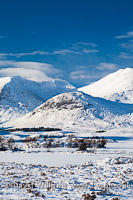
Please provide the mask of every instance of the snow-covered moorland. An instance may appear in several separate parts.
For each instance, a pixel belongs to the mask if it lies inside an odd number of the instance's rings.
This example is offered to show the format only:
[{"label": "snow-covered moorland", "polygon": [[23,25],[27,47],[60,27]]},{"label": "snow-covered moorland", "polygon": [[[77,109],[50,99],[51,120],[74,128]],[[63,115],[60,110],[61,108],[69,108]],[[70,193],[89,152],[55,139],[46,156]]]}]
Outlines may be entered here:
[{"label": "snow-covered moorland", "polygon": [[86,200],[87,199],[110,199],[108,200],[119,199],[124,200],[125,198],[132,200],[132,188],[133,190],[131,172],[132,174],[132,166],[133,160],[130,158],[121,158],[117,157],[115,158],[108,158],[102,161],[94,163],[92,162],[83,163],[82,165],[70,165],[59,167],[50,167],[39,165],[30,165],[11,163],[0,163],[1,186],[0,195],[1,199],[50,199],[71,199],[75,200],[80,199]]}]

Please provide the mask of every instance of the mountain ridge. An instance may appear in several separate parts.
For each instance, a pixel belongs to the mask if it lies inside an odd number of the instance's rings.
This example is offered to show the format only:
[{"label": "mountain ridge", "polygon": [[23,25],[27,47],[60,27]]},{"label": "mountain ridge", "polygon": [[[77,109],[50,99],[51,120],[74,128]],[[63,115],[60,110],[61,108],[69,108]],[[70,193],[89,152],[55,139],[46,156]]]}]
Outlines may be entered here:
[{"label": "mountain ridge", "polygon": [[108,127],[121,126],[119,127],[132,126],[133,124],[132,117],[133,105],[114,102],[100,98],[90,96],[81,92],[67,92],[69,93],[64,93],[56,96],[48,100],[43,104],[38,107],[31,112],[20,118],[5,124],[7,126],[11,126],[19,128],[22,127],[42,127],[42,126],[46,127],[50,126],[51,127],[56,127],[60,128],[65,127],[72,127],[76,125],[79,126],[98,127],[96,128],[103,127]]}]

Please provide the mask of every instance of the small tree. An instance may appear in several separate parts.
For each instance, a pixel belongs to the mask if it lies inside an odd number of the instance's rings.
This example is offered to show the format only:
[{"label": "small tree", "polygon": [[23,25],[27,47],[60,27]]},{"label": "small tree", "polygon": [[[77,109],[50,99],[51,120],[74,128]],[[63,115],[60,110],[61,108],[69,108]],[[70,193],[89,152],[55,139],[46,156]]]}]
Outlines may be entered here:
[{"label": "small tree", "polygon": [[15,145],[14,139],[12,138],[11,138],[7,140],[8,148],[12,150],[13,150],[13,149]]},{"label": "small tree", "polygon": [[79,150],[84,151],[86,151],[87,147],[87,144],[85,142],[81,142],[83,143],[80,143],[79,148]]}]

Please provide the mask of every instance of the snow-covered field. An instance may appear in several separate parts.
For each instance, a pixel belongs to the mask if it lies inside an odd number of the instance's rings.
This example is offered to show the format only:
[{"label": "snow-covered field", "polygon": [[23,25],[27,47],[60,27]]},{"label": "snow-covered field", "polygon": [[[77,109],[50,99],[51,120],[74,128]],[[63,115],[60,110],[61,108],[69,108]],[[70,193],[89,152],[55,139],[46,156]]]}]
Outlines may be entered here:
[{"label": "snow-covered field", "polygon": [[90,149],[89,148],[90,152],[77,152],[73,149],[61,148],[51,148],[49,153],[49,149],[43,148],[29,148],[24,152],[13,152],[15,153],[7,152],[0,152],[0,161],[3,162],[13,162],[17,163],[34,164],[40,164],[50,166],[50,167],[55,166],[60,166],[70,164],[81,164],[90,161],[102,160],[108,157],[114,157],[118,156],[131,157],[133,156],[133,148],[132,146],[133,142],[133,138],[131,141],[131,139],[127,141],[123,140],[112,143],[107,144],[107,148],[95,149]]},{"label": "snow-covered field", "polygon": [[71,199],[75,200],[80,199],[88,199],[90,195],[93,200],[95,196],[98,199],[112,199],[117,197],[119,199],[132,199],[132,189],[133,189],[131,176],[133,161],[131,158],[117,158],[108,158],[102,161],[94,162],[89,161],[80,165],[72,165],[53,167],[48,167],[44,165],[28,165],[21,163],[22,164],[10,163],[0,163],[1,186],[0,195],[1,199],[61,199]]},{"label": "snow-covered field", "polygon": [[[0,172],[1,182],[0,199],[13,199],[11,200],[20,199],[70,199],[74,200],[81,199],[87,200],[87,194],[89,200],[89,194],[93,200],[95,195],[97,199],[111,199],[115,198],[122,199],[132,199],[132,191],[133,187],[132,182],[132,178],[133,160],[131,159],[133,156],[133,143],[132,130],[127,128],[124,130],[112,130],[100,133],[88,133],[87,136],[95,136],[99,134],[105,137],[108,141],[105,148],[90,148],[88,152],[78,151],[73,148],[35,148],[27,147],[25,143],[18,142],[18,146],[23,146],[24,151],[13,152],[9,150],[4,152],[0,152]],[[46,132],[31,133],[23,132],[14,132],[5,135],[6,138],[13,138],[17,141],[19,141],[27,136],[31,136],[32,138],[40,134],[43,136]],[[58,136],[68,135],[69,131],[62,131],[58,132],[47,132],[48,135]],[[72,132],[69,134],[76,134],[78,137],[82,137],[86,136],[85,132]]]}]

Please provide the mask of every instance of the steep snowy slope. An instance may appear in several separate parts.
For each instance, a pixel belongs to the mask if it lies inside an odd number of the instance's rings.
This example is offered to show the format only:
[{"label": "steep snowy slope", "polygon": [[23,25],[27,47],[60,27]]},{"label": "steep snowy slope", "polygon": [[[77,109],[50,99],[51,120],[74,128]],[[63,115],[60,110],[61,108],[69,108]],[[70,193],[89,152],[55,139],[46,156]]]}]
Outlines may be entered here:
[{"label": "steep snowy slope", "polygon": [[133,68],[127,68],[125,69],[121,69],[115,72],[110,74],[96,82],[92,84],[78,89],[79,91],[83,91],[84,93],[89,94],[95,97],[100,97],[105,98],[109,100],[121,102],[126,103],[133,103]]},{"label": "steep snowy slope", "polygon": [[20,77],[6,77],[4,78],[0,78],[0,122],[3,122],[17,117],[30,111],[31,111],[41,104],[43,103],[50,98],[56,95],[64,92],[71,91],[75,88],[67,82],[62,80],[55,80],[40,82],[36,82],[24,79]]},{"label": "steep snowy slope", "polygon": [[8,123],[3,126],[26,127],[42,127],[42,126],[46,127],[50,126],[51,127],[57,127],[64,128],[68,127],[72,128],[74,126],[79,127],[87,126],[88,128],[93,127],[106,127],[129,126],[133,124],[132,117],[133,105],[127,104],[118,103],[109,101],[104,99],[92,97],[81,92],[71,92],[67,93],[61,94],[50,99],[46,102],[31,112],[24,116]]}]

